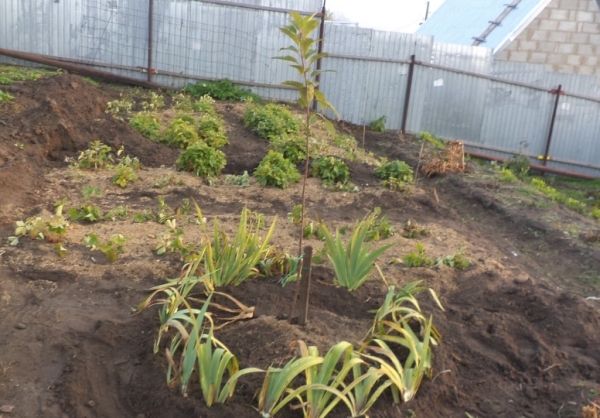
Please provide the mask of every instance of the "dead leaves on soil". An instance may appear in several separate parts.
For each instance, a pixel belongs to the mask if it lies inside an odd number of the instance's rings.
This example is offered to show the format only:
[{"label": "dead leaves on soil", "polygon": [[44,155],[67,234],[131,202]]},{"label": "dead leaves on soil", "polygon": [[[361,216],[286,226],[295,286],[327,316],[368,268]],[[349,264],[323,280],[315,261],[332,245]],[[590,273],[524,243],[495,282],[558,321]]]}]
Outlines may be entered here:
[{"label": "dead leaves on soil", "polygon": [[442,154],[435,153],[426,158],[425,164],[421,167],[421,171],[428,177],[431,177],[436,174],[442,174],[448,172],[464,172],[466,167],[464,155],[464,145],[461,141],[455,140],[457,141],[448,141]]}]

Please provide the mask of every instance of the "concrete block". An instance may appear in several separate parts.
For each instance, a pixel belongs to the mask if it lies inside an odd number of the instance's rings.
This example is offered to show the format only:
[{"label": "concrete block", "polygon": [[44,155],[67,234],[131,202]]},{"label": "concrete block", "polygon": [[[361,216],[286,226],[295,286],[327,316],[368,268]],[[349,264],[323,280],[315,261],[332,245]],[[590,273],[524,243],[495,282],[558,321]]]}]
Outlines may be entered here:
[{"label": "concrete block", "polygon": [[594,13],[586,11],[578,11],[576,15],[576,20],[579,22],[594,22]]},{"label": "concrete block", "polygon": [[519,42],[518,49],[522,51],[534,51],[538,49],[538,43],[535,41],[517,41]]},{"label": "concrete block", "polygon": [[577,73],[586,75],[590,75],[594,74],[595,69],[593,68],[595,67],[582,65],[578,67],[577,66],[576,71]]},{"label": "concrete block", "polygon": [[540,42],[539,45],[539,50],[540,52],[553,53],[557,50],[559,43],[553,42]]},{"label": "concrete block", "polygon": [[555,20],[563,21],[568,19],[569,12],[568,10],[556,9],[551,9],[547,8],[544,10],[549,10],[550,12],[550,19]]},{"label": "concrete block", "polygon": [[548,40],[552,42],[554,42],[563,43],[567,41],[568,34],[565,32],[551,32],[549,35]]},{"label": "concrete block", "polygon": [[531,63],[542,64],[546,63],[548,55],[547,53],[541,52],[532,52],[530,56],[529,61]]},{"label": "concrete block", "polygon": [[509,61],[518,62],[527,62],[528,58],[528,53],[524,51],[510,51],[509,54]]},{"label": "concrete block", "polygon": [[[539,20],[539,26],[537,29],[550,31],[554,31],[558,30],[559,21],[551,20]],[[535,21],[531,23],[533,24]]]},{"label": "concrete block", "polygon": [[547,41],[549,33],[548,31],[536,30],[534,31],[532,31],[531,37],[530,39],[534,41]]},{"label": "concrete block", "polygon": [[596,23],[583,23],[582,26],[581,32],[585,33],[596,34],[600,33],[600,25]]},{"label": "concrete block", "polygon": [[575,44],[569,43],[561,43],[563,44],[559,44],[558,47],[557,52],[561,53],[570,54],[574,53],[576,49],[576,48]]},{"label": "concrete block", "polygon": [[528,29],[523,30],[516,39],[517,40],[523,40],[528,41],[532,40],[533,32],[534,34],[535,30],[531,28],[526,28]]},{"label": "concrete block", "polygon": [[589,43],[590,41],[590,35],[585,33],[580,33],[572,32],[574,33],[569,33],[568,38],[568,42],[581,44],[584,43]]},{"label": "concrete block", "polygon": [[563,9],[572,10],[579,10],[579,0],[560,0],[559,7]]},{"label": "concrete block", "polygon": [[592,45],[588,44],[579,44],[581,45],[577,45],[576,52],[576,53],[580,55],[585,56],[595,55],[596,51],[596,47]]},{"label": "concrete block", "polygon": [[555,9],[560,7],[560,5],[559,0],[551,0],[551,1],[546,8]]},{"label": "concrete block", "polygon": [[575,68],[573,66],[569,65],[559,65],[555,67],[558,72],[567,73],[573,73],[575,72]]},{"label": "concrete block", "polygon": [[557,65],[566,64],[567,60],[567,56],[562,54],[558,54],[556,53],[554,54],[549,54],[547,58],[547,62],[548,64]]},{"label": "concrete block", "polygon": [[596,67],[599,63],[599,58],[596,56],[588,56],[584,58],[584,61],[585,65]]},{"label": "concrete block", "polygon": [[593,45],[600,45],[600,33],[598,34],[589,34],[589,43]]},{"label": "concrete block", "polygon": [[594,12],[594,20],[596,23],[600,23],[600,13],[596,12],[595,14]]},{"label": "concrete block", "polygon": [[558,23],[558,30],[561,31],[568,32],[572,32],[577,30],[577,22],[573,21],[561,21],[559,22]]},{"label": "concrete block", "polygon": [[582,64],[583,58],[582,56],[576,54],[572,54],[567,57],[567,64],[570,65],[577,66]]}]

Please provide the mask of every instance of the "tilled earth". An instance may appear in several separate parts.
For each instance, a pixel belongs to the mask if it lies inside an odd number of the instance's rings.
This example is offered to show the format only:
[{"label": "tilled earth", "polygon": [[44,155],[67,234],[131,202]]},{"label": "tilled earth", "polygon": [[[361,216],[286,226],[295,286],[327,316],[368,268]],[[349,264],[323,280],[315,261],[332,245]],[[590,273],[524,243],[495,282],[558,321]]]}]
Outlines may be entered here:
[{"label": "tilled earth", "polygon": [[[179,152],[146,139],[106,112],[106,102],[120,96],[112,86],[96,87],[73,75],[65,74],[2,87],[16,98],[0,108],[0,393],[0,417],[254,417],[253,395],[260,385],[260,378],[242,379],[233,398],[226,405],[206,408],[196,386],[186,399],[166,384],[164,355],[152,353],[158,324],[155,309],[134,314],[134,309],[148,294],[148,289],[180,274],[183,263],[171,253],[159,258],[152,250],[165,227],[154,222],[134,223],[131,218],[88,225],[72,222],[65,241],[66,257],[59,258],[53,244],[22,238],[16,247],[7,245],[16,221],[33,216],[51,217],[54,202],[67,196],[69,206],[80,206],[83,185],[102,189],[104,194],[91,200],[104,211],[127,205],[132,213],[156,209],[159,195],[172,208],[182,207],[185,199],[194,199],[208,218],[217,217],[232,231],[243,206],[266,215],[267,222],[277,221],[273,244],[285,251],[296,252],[298,231],[286,216],[299,201],[300,184],[286,190],[263,187],[253,182],[245,189],[222,182],[209,186],[200,179],[173,169]],[[378,206],[399,232],[409,218],[431,232],[420,239],[431,258],[455,253],[464,246],[472,264],[464,271],[446,267],[410,268],[388,262],[415,250],[416,241],[397,234],[384,241],[396,244],[379,261],[388,282],[401,285],[419,279],[437,292],[446,311],[440,311],[427,297],[420,298],[424,311],[431,313],[444,341],[434,351],[434,379],[424,381],[415,400],[395,407],[390,397],[382,397],[371,411],[370,417],[580,417],[600,385],[600,303],[588,297],[600,296],[589,279],[600,276],[600,246],[586,238],[598,233],[598,224],[540,197],[521,196],[514,186],[498,182],[493,171],[471,163],[466,174],[451,174],[420,180],[410,194],[382,190],[370,166],[351,162],[352,181],[361,188],[358,193],[326,192],[315,178],[308,181],[309,215],[333,227],[350,225]],[[276,278],[255,278],[227,291],[256,311],[253,319],[234,323],[216,334],[238,356],[241,366],[267,367],[289,358],[291,342],[300,338],[325,350],[341,339],[356,343],[364,336],[372,320],[372,312],[384,298],[386,287],[375,276],[354,293],[334,286],[332,269],[326,264],[314,267],[308,326],[301,327],[285,321],[295,289],[281,286]],[[123,190],[110,183],[110,171],[84,172],[68,168],[65,157],[74,157],[95,138],[139,158],[144,166],[139,179]],[[224,148],[228,161],[225,173],[251,172],[266,153],[268,144],[244,128],[239,104],[219,103],[217,108],[226,120],[230,145]],[[391,132],[380,134],[366,132],[365,145],[370,152],[416,165],[420,144]],[[91,231],[104,239],[119,232],[129,238],[124,251],[113,264],[80,242]],[[191,215],[180,215],[176,221],[186,229],[186,241],[199,240],[200,232]],[[339,124],[338,129],[362,139],[362,129]],[[302,412],[283,409],[281,417],[300,417]],[[153,187],[159,179],[170,179],[162,188]],[[308,241],[318,249],[322,244],[313,239]],[[341,408],[333,416],[346,417]]]}]

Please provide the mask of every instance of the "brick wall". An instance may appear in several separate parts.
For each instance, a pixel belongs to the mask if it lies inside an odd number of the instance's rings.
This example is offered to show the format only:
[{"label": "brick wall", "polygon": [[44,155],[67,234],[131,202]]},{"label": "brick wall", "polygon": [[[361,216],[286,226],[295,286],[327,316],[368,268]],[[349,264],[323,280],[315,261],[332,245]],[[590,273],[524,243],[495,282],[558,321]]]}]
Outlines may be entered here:
[{"label": "brick wall", "polygon": [[495,59],[506,61],[546,64],[551,71],[586,74],[594,74],[600,78],[600,60],[598,56],[600,52],[600,10],[595,0],[553,0],[525,30],[509,45],[502,51],[496,54]]}]

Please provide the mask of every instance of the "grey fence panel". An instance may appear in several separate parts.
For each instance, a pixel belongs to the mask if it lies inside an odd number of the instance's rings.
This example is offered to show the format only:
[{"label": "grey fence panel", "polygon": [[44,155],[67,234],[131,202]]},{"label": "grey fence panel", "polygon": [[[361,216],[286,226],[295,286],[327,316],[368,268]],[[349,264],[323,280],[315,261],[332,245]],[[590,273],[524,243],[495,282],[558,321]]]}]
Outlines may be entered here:
[{"label": "grey fence panel", "polygon": [[[457,72],[433,68],[429,68],[418,73],[425,78],[428,84],[421,122],[421,130],[425,130],[441,137],[452,139],[457,138],[467,141],[474,141],[478,139],[481,131],[486,93],[488,81]],[[491,49],[479,47],[469,47],[438,43],[433,44],[432,63],[462,71],[487,74],[490,70],[491,62]]]},{"label": "grey fence panel", "polygon": [[470,76],[440,69],[429,69],[429,90],[426,95],[421,124],[421,129],[441,137],[451,139],[461,139],[467,141],[476,141],[480,135],[483,117],[485,98],[485,88],[486,80],[477,79]]},{"label": "grey fence panel", "polygon": [[480,139],[476,142],[484,146],[510,151],[516,154],[520,152],[536,156],[543,155],[548,134],[555,95],[541,90],[494,81],[490,81],[489,89],[486,95],[485,112]]},{"label": "grey fence panel", "polygon": [[[331,55],[323,60],[323,69],[328,71],[321,76],[321,86],[323,91],[339,113],[341,119],[357,124],[367,124],[383,116],[387,118],[386,129],[400,129],[408,76],[408,61],[413,54],[422,59],[430,56],[432,41],[431,37],[380,31],[327,22],[325,32],[324,50]],[[418,107],[417,100],[414,107]]]},{"label": "grey fence panel", "polygon": [[[555,166],[567,165],[568,169],[580,171],[581,168],[588,168],[587,172],[592,172],[596,175],[600,175],[600,148],[597,143],[600,136],[600,103],[566,95],[560,98],[552,140],[549,154],[552,158],[548,165]],[[577,164],[568,164],[572,162]]]}]

